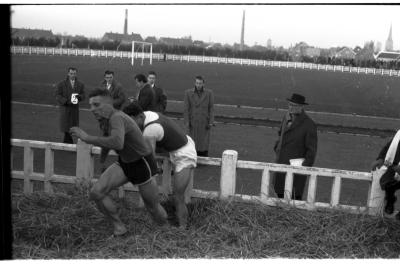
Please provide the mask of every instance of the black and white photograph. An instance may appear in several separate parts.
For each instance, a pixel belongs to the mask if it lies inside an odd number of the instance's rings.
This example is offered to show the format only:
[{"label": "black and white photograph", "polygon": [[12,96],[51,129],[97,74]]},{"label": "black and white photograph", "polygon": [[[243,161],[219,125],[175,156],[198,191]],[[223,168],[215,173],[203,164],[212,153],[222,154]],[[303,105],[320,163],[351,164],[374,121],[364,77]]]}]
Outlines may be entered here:
[{"label": "black and white photograph", "polygon": [[188,2],[140,1],[111,3],[113,2],[65,2],[9,3],[10,45],[10,124],[9,173],[10,190],[10,260],[129,260],[133,262],[154,259],[189,261],[261,261],[302,260],[377,259],[381,262],[398,263],[400,252],[400,4],[392,2],[267,2]]}]

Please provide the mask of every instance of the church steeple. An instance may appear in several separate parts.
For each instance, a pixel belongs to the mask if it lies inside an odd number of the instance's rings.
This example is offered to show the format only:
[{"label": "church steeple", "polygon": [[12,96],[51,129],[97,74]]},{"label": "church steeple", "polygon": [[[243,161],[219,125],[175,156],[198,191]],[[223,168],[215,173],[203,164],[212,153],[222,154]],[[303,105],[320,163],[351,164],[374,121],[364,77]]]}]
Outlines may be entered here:
[{"label": "church steeple", "polygon": [[388,38],[385,45],[385,50],[388,51],[393,51],[393,47],[392,32],[392,24],[391,24]]}]

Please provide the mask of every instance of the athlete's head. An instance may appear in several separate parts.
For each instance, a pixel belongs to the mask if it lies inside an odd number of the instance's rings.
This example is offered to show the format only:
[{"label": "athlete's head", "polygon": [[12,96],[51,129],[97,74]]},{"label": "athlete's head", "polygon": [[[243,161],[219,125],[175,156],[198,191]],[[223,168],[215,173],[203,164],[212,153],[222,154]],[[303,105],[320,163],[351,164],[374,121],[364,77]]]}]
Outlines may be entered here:
[{"label": "athlete's head", "polygon": [[93,90],[92,90],[89,95],[89,99],[90,109],[91,111],[94,115],[97,120],[110,117],[110,115],[114,109],[113,106],[113,101],[110,92],[107,90],[98,88]]},{"label": "athlete's head", "polygon": [[145,116],[142,109],[138,103],[139,102],[135,101],[124,107],[123,112],[124,112],[128,115],[136,122],[139,127],[139,128],[143,129],[144,124]]}]

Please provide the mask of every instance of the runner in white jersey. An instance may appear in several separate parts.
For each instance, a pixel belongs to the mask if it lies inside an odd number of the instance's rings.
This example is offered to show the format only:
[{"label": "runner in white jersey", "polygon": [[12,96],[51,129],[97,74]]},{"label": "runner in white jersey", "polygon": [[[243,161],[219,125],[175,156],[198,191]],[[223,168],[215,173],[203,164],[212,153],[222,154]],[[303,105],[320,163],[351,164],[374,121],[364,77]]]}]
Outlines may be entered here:
[{"label": "runner in white jersey", "polygon": [[185,202],[184,193],[190,181],[191,171],[196,167],[197,159],[197,155],[194,142],[189,136],[185,134],[182,128],[172,120],[160,113],[149,111],[143,111],[139,105],[135,101],[129,105],[125,107],[123,111],[134,119],[143,133],[144,138],[150,142],[150,143],[155,153],[156,148],[164,150],[168,152],[172,163],[174,167],[174,182],[173,192],[174,200],[179,226],[183,228],[187,226],[188,212]]}]

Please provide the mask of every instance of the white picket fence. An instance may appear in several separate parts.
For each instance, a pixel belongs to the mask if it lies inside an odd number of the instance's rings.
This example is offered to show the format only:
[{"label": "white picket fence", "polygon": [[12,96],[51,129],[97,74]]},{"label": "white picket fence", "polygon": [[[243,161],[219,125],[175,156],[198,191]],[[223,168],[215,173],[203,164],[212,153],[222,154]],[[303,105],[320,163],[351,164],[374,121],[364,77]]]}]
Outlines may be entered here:
[{"label": "white picket fence", "polygon": [[[238,155],[236,151],[227,150],[222,153],[222,158],[198,157],[198,164],[217,166],[221,167],[220,184],[219,191],[206,191],[193,189],[193,177],[186,193],[186,201],[190,202],[190,197],[205,198],[233,199],[238,198],[247,201],[256,201],[270,206],[285,205],[291,205],[298,208],[310,210],[321,208],[339,209],[357,213],[367,213],[371,215],[381,215],[384,195],[379,186],[379,176],[370,173],[310,167],[303,167],[269,163],[237,160]],[[81,178],[95,182],[94,175],[94,155],[100,154],[100,148],[85,143],[79,140],[77,144],[67,144],[29,140],[11,139],[11,146],[16,147],[24,147],[23,171],[16,171],[11,164],[12,179],[19,179],[24,181],[24,193],[28,194],[33,192],[33,186],[32,181],[44,182],[44,191],[52,193],[52,183],[74,183]],[[363,180],[370,184],[367,206],[344,205],[339,203],[343,179]],[[256,196],[240,194],[235,194],[236,182],[236,168],[259,170],[263,172],[260,190],[260,194]],[[76,176],[54,175],[54,150],[76,152]],[[309,176],[307,197],[305,201],[292,200],[293,174],[303,174]],[[316,202],[316,196],[317,182],[319,177],[330,177],[334,179],[332,189],[330,203]],[[285,198],[276,198],[271,196],[271,172],[286,172]],[[163,162],[163,174],[161,179],[160,192],[171,194],[171,164],[168,158],[160,158]],[[34,148],[45,150],[45,164],[43,173],[33,172]],[[130,182],[119,189],[118,193],[120,197],[125,196],[125,191],[139,191]],[[112,151],[110,155],[116,155]],[[11,151],[11,162],[13,156]]]},{"label": "white picket fence", "polygon": [[[207,56],[187,55],[166,54],[166,60],[174,61],[187,62],[216,63],[247,65],[267,67],[289,68],[308,69],[319,70],[324,71],[343,72],[362,74],[387,75],[400,77],[400,70],[384,69],[368,68],[334,65],[329,65],[309,63],[300,62],[278,61],[262,60],[238,58],[218,57]],[[53,55],[83,56],[100,57],[125,58],[131,58],[133,54],[129,51],[102,50],[67,48],[40,47],[28,46],[11,46],[10,49],[12,54],[20,54]],[[149,59],[150,57],[150,53],[134,52],[134,59],[142,59],[140,58]],[[153,53],[152,59],[163,60],[165,54]]]}]

